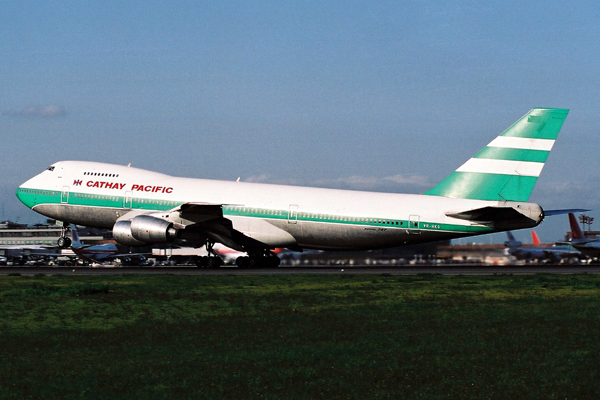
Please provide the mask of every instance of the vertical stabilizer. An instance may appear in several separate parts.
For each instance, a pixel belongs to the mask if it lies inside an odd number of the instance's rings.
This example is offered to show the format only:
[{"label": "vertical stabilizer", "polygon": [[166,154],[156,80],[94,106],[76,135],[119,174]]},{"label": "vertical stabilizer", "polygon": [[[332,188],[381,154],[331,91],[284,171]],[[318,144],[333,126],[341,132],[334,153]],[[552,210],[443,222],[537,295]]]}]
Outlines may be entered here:
[{"label": "vertical stabilizer", "polygon": [[71,248],[76,249],[83,247],[83,245],[81,241],[80,240],[76,226],[73,224],[71,224],[70,227],[71,232],[72,240]]},{"label": "vertical stabilizer", "polygon": [[540,174],[557,136],[568,113],[567,109],[534,108],[525,115],[439,184],[423,194],[457,198],[506,201],[527,201]]},{"label": "vertical stabilizer", "polygon": [[585,239],[585,237],[580,227],[574,214],[572,213],[568,213],[569,220],[571,231],[571,235],[573,239]]},{"label": "vertical stabilizer", "polygon": [[541,242],[536,232],[535,231],[531,231],[532,239],[532,243],[535,245],[540,245],[541,243]]},{"label": "vertical stabilizer", "polygon": [[507,234],[508,240],[504,243],[507,248],[513,249],[518,248],[522,246],[522,242],[516,240],[516,239],[512,233],[513,232],[508,231],[506,232]]}]

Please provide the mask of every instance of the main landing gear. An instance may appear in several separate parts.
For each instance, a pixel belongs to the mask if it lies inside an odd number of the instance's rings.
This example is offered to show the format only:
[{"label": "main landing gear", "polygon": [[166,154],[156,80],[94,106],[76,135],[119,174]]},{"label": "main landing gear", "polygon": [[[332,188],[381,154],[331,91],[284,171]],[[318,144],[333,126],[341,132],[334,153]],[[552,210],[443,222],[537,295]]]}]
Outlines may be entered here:
[{"label": "main landing gear", "polygon": [[[237,258],[235,263],[240,268],[275,268],[279,266],[281,261],[276,255],[267,250],[261,253],[253,253],[248,256],[242,256]],[[195,262],[199,268],[218,268],[224,265],[224,262],[214,249],[214,242],[208,240],[205,246],[208,254],[207,256],[196,257]]]},{"label": "main landing gear", "polygon": [[218,255],[214,249],[214,242],[208,241],[205,246],[208,254],[208,256],[202,256],[196,257],[195,262],[197,267],[202,268],[218,268],[225,264],[222,259]]},{"label": "main landing gear", "polygon": [[266,254],[258,255],[254,255],[238,257],[236,260],[236,265],[240,268],[277,268],[280,264],[280,259],[275,255],[269,252],[264,253]]},{"label": "main landing gear", "polygon": [[72,240],[70,236],[71,234],[71,230],[69,225],[65,223],[63,223],[63,225],[61,229],[61,235],[57,241],[57,244],[59,248],[65,249],[71,247],[72,243]]}]

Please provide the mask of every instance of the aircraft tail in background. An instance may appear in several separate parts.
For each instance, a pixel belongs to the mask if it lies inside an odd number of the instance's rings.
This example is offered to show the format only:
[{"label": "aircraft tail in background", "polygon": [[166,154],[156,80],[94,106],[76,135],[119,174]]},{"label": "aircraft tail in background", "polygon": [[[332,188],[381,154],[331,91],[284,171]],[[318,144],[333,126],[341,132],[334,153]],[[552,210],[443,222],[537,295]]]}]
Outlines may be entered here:
[{"label": "aircraft tail in background", "polygon": [[504,243],[506,247],[511,248],[509,249],[517,248],[522,246],[522,242],[521,241],[517,241],[511,231],[507,231],[506,233],[508,238],[508,240]]},{"label": "aircraft tail in background", "polygon": [[532,239],[532,243],[537,246],[538,246],[542,243],[541,242],[536,232],[535,231],[531,231]]},{"label": "aircraft tail in background", "polygon": [[71,235],[72,239],[71,247],[75,249],[78,249],[84,247],[84,246],[80,240],[80,238],[76,227],[74,224],[70,224]]},{"label": "aircraft tail in background", "polygon": [[565,109],[539,108],[534,108],[516,122],[439,184],[423,194],[457,198],[470,199],[527,202],[535,184],[548,157],[569,110]]},{"label": "aircraft tail in background", "polygon": [[585,237],[580,227],[574,214],[570,213],[568,214],[570,226],[572,238],[575,239],[585,239]]}]

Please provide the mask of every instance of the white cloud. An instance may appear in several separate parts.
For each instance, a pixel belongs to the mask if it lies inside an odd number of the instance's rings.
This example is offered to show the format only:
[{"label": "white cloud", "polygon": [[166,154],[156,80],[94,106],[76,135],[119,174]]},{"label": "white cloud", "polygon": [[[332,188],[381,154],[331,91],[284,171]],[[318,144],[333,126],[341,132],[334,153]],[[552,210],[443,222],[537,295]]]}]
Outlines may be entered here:
[{"label": "white cloud", "polygon": [[420,192],[431,187],[428,178],[420,175],[408,175],[410,176],[396,175],[382,178],[376,177],[357,175],[352,176],[327,179],[321,179],[310,181],[302,181],[291,179],[278,179],[266,174],[262,174],[240,179],[246,182],[281,184],[343,189],[375,191],[408,192]]},{"label": "white cloud", "polygon": [[59,105],[49,104],[51,105],[39,106],[30,106],[26,107],[19,111],[9,111],[4,113],[4,115],[21,117],[30,118],[50,118],[61,117],[66,115],[66,111],[64,107]]},{"label": "white cloud", "polygon": [[404,175],[399,174],[383,178],[383,180],[392,182],[396,183],[400,185],[407,185],[405,184],[420,186],[426,188],[432,186],[429,180],[426,176],[418,175],[410,175],[406,176]]},{"label": "white cloud", "polygon": [[304,186],[308,185],[304,182],[292,179],[287,179],[275,178],[267,174],[262,174],[260,175],[255,175],[247,177],[241,177],[240,181],[255,183],[265,183],[285,185]]}]

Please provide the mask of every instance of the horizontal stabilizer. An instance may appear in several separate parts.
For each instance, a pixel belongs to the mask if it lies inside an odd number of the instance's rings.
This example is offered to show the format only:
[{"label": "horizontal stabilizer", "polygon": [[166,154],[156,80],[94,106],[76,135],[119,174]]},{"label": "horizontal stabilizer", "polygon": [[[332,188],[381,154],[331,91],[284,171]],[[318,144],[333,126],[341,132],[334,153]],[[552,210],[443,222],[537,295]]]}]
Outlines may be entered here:
[{"label": "horizontal stabilizer", "polygon": [[543,211],[539,205],[532,203],[509,203],[504,206],[490,206],[459,212],[447,212],[446,215],[450,217],[469,221],[480,224],[493,226],[498,229],[511,229],[531,227],[537,226],[543,219]]},{"label": "horizontal stabilizer", "polygon": [[558,209],[554,210],[544,210],[544,212],[545,216],[549,216],[560,215],[571,213],[584,212],[591,211],[588,209]]}]

